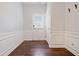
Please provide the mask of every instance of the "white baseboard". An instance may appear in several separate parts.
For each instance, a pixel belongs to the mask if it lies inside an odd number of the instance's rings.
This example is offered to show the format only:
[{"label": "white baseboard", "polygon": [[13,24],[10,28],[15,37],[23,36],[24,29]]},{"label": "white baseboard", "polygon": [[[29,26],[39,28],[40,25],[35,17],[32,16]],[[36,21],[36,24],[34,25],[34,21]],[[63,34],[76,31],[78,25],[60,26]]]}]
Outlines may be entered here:
[{"label": "white baseboard", "polygon": [[66,36],[65,34],[66,39],[65,43],[66,41],[65,46],[65,48],[75,55],[78,56],[79,56],[79,47],[78,49],[79,43],[79,32],[69,31],[70,32],[66,31]]},{"label": "white baseboard", "polygon": [[[35,41],[35,39],[24,39],[24,41]],[[36,41],[39,41],[41,39],[36,39]]]},{"label": "white baseboard", "polygon": [[24,41],[32,41],[32,39],[24,39]]},{"label": "white baseboard", "polygon": [[14,45],[15,46],[11,48],[2,55],[3,56],[7,56],[15,49],[23,42],[23,40],[21,41]]},{"label": "white baseboard", "polygon": [[79,56],[79,53],[77,51],[66,45],[65,44],[65,48],[75,55],[75,56]]},{"label": "white baseboard", "polygon": [[54,44],[50,45],[49,43],[49,48],[65,48],[64,45],[65,44]]}]

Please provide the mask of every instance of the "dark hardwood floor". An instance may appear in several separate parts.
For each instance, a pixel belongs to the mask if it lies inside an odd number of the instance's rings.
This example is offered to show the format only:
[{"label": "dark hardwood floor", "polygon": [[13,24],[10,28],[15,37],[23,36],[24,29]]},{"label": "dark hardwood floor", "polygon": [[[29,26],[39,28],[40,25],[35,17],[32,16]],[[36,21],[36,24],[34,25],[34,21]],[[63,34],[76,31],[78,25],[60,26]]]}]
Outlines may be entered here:
[{"label": "dark hardwood floor", "polygon": [[10,54],[8,55],[11,56],[75,56],[73,54],[66,49],[64,48],[49,48],[49,47],[48,43],[44,40],[38,40],[40,41],[36,40],[38,41],[25,41],[19,46]]}]

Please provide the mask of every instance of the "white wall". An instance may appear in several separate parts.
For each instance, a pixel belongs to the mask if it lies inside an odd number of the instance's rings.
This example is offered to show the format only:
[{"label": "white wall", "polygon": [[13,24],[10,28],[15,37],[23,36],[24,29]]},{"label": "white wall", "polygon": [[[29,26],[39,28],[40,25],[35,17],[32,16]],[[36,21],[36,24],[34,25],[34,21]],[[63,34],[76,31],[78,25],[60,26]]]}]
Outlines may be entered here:
[{"label": "white wall", "polygon": [[51,47],[51,44],[50,43],[52,39],[51,36],[51,24],[52,18],[51,20],[52,14],[51,16],[52,8],[52,3],[48,2],[50,3],[47,3],[47,7],[46,14],[46,39],[50,47]]},{"label": "white wall", "polygon": [[53,4],[52,2],[52,5],[51,16],[52,14],[51,19],[51,35],[50,46],[53,47],[58,47],[56,48],[60,47],[63,47],[64,46],[65,34],[64,36],[65,30],[65,3],[59,2],[54,2]]},{"label": "white wall", "polygon": [[[79,9],[75,9],[74,5],[75,3],[60,3],[62,2],[57,3],[55,2],[50,5],[50,3],[48,7],[47,6],[47,15],[46,13],[46,5],[41,5],[36,3],[30,4],[24,3],[24,8],[22,4],[23,3],[2,3],[1,1],[0,6],[0,55],[7,55],[15,49],[13,48],[16,48],[22,41],[23,43],[23,39],[28,39],[32,39],[32,15],[35,13],[45,14],[48,16],[47,19],[51,19],[50,20],[50,21],[49,20],[47,20],[47,27],[46,29],[50,31],[47,31],[48,34],[52,34],[47,38],[47,40],[49,43],[50,47],[54,47],[52,48],[57,47],[57,48],[60,47],[64,47],[65,45],[65,49],[66,48],[74,54],[77,55],[79,55],[79,43],[78,45],[79,41],[79,24],[78,26],[79,19],[78,21],[79,17]],[[72,9],[71,10],[70,13],[68,12],[68,8]],[[79,7],[79,3],[76,3],[78,5]],[[24,29],[24,33],[23,35],[23,31]],[[49,23],[51,22],[52,23],[50,24]],[[51,25],[51,28],[50,26],[48,25]],[[23,18],[24,15],[24,20]],[[24,34],[24,38],[23,37]],[[49,38],[50,37],[52,38]]]},{"label": "white wall", "polygon": [[[78,55],[79,55],[79,7],[78,7],[76,10],[74,5],[75,3],[65,3],[65,18],[66,22],[65,20],[66,32],[66,42],[65,40],[66,45],[65,43],[67,49],[71,51],[73,54]],[[69,7],[71,9],[69,14],[68,9]],[[76,3],[78,6],[79,6],[79,3]]]},{"label": "white wall", "polygon": [[[34,14],[46,14],[46,5],[38,3],[33,3],[35,2],[31,3],[24,3],[24,25],[23,23],[24,27],[24,38],[27,39],[32,39],[33,35],[33,34],[32,31],[33,33],[32,27],[33,29],[32,25],[33,17]],[[39,31],[39,33],[40,33],[40,32]],[[42,35],[43,35],[43,34],[42,33]],[[39,38],[38,37],[38,39],[39,39]]]},{"label": "white wall", "polygon": [[[64,3],[61,2],[57,3],[52,3],[52,12],[51,10],[47,12],[49,13],[47,13],[48,15],[46,16],[49,16],[50,15],[50,11],[51,13],[51,17],[52,15],[51,22],[52,20],[51,24],[51,28],[48,29],[52,29],[48,32],[52,31],[51,32],[51,38],[48,40],[50,47],[56,48],[60,47],[58,48],[63,47],[67,49],[75,55],[79,55],[79,19],[78,21],[79,17],[79,3],[71,3],[73,2],[69,3]],[[77,4],[78,8],[76,10],[74,4]],[[71,9],[69,14],[68,9],[69,7]],[[49,6],[48,10],[51,8]],[[49,19],[51,18],[49,17],[48,17]]]},{"label": "white wall", "polygon": [[[34,4],[29,3],[31,4],[27,3],[24,3],[24,38],[27,39],[32,39],[32,34],[33,36],[32,30],[33,32],[32,27],[32,15],[35,13],[46,14],[47,15],[47,19],[48,19],[46,23],[47,29],[47,33],[48,31],[47,35],[45,32],[45,34],[48,36],[46,37],[50,47],[63,47],[64,46],[65,34],[64,35],[65,31],[65,3],[60,3],[62,2],[57,3],[53,2],[55,3],[51,3],[51,5],[48,5],[46,9],[46,6],[44,5],[36,4],[32,3]],[[47,9],[47,13],[46,12]],[[48,20],[50,19],[50,21]],[[48,37],[49,35],[49,39]],[[49,21],[49,24],[48,22]]]},{"label": "white wall", "polygon": [[23,24],[22,26],[23,22],[23,9],[22,11],[23,7],[22,9],[22,3],[4,3],[0,2],[0,55],[7,55],[11,52],[12,52],[13,49],[20,44],[23,40],[22,34],[23,30]]}]

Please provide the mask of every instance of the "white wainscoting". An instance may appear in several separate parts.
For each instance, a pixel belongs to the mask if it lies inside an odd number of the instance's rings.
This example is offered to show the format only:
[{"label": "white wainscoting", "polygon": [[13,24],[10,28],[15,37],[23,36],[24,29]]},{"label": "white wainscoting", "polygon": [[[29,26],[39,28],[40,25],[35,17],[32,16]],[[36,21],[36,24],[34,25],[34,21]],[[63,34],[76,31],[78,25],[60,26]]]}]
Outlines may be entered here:
[{"label": "white wainscoting", "polygon": [[[54,31],[50,33],[51,35],[51,39],[44,39],[47,40],[48,44],[49,42],[49,47],[52,48],[63,48],[64,46],[65,36],[65,32],[63,31]],[[26,37],[28,37],[24,39],[24,40],[29,41],[33,40],[32,37],[31,33],[32,35],[32,33],[29,32],[31,31],[26,31],[24,32],[25,36]],[[28,36],[30,35],[31,37],[29,38]]]},{"label": "white wainscoting", "polygon": [[50,40],[49,41],[49,47],[52,48],[64,48],[65,35],[65,32],[63,31],[55,31],[51,32],[51,34],[52,35]]},{"label": "white wainscoting", "polygon": [[46,40],[46,33],[40,30],[35,32],[34,32],[31,30],[28,30],[24,31],[24,40],[29,40],[27,41],[32,40]]},{"label": "white wainscoting", "polygon": [[24,40],[32,40],[32,30],[24,30]]},{"label": "white wainscoting", "polygon": [[79,57],[79,32],[66,32],[65,37],[66,35],[66,40],[65,43],[66,41],[65,45],[66,50],[67,49],[75,55],[78,55]]},{"label": "white wainscoting", "polygon": [[22,34],[23,36],[22,31],[18,31],[16,32],[12,32],[4,33],[0,34],[0,55],[3,56],[9,55],[15,48],[23,42],[23,39]]}]

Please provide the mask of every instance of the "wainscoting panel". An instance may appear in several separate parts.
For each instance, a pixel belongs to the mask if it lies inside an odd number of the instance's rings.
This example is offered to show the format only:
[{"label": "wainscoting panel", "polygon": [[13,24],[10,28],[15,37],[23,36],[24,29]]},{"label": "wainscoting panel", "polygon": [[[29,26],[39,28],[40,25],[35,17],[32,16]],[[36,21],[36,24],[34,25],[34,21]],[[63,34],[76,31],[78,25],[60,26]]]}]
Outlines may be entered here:
[{"label": "wainscoting panel", "polygon": [[32,30],[34,31],[30,30],[26,30],[25,32],[24,30],[24,39],[27,40],[45,40],[46,38],[46,32],[41,30],[34,30],[36,31]]},{"label": "wainscoting panel", "polygon": [[53,38],[51,38],[49,42],[51,43],[49,44],[50,48],[63,48],[64,46],[65,36],[65,32],[63,31],[55,31],[51,32],[51,34],[52,36],[51,37]]},{"label": "wainscoting panel", "polygon": [[5,55],[9,55],[17,46],[23,42],[22,33],[22,31],[16,31],[18,32],[14,32],[4,33],[0,34],[0,55],[3,55],[1,56]]},{"label": "wainscoting panel", "polygon": [[24,33],[24,39],[28,40],[32,40],[32,30],[25,30]]},{"label": "wainscoting panel", "polygon": [[66,48],[74,54],[77,55],[79,55],[79,33],[77,32],[66,32],[66,45],[65,43]]}]

